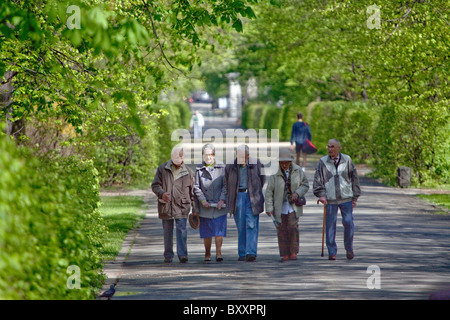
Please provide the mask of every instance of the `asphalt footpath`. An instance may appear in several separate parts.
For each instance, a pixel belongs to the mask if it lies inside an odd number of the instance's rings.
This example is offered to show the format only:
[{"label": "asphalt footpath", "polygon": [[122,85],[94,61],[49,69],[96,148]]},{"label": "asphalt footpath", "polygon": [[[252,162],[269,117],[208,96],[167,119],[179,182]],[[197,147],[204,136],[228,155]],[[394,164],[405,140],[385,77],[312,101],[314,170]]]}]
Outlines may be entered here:
[{"label": "asphalt footpath", "polygon": [[[188,262],[182,265],[175,256],[173,263],[164,263],[163,252],[163,232],[161,220],[157,218],[156,199],[150,189],[133,192],[144,197],[146,215],[139,225],[129,233],[117,258],[103,266],[107,278],[103,288],[105,292],[114,282],[116,291],[111,300],[214,300],[218,301],[251,300],[294,300],[298,299],[315,300],[418,300],[450,298],[450,214],[438,214],[439,209],[415,196],[424,191],[415,189],[388,187],[366,177],[364,167],[360,171],[362,194],[354,211],[355,234],[354,239],[354,260],[347,260],[343,244],[343,228],[339,214],[336,238],[338,246],[337,261],[329,261],[325,250],[325,256],[321,258],[323,206],[315,203],[317,199],[312,193],[313,175],[319,156],[315,155],[308,157],[306,173],[310,186],[299,226],[300,238],[300,252],[297,260],[280,262],[275,225],[265,213],[261,214],[259,224],[258,254],[255,262],[239,262],[237,252],[237,233],[234,219],[228,216],[227,234],[222,247],[223,262],[216,262],[214,243],[212,251],[213,262],[204,263],[204,247],[198,231],[188,226]],[[185,312],[195,312],[190,304],[183,302],[190,309]],[[174,231],[174,249],[176,252],[176,240]]]}]

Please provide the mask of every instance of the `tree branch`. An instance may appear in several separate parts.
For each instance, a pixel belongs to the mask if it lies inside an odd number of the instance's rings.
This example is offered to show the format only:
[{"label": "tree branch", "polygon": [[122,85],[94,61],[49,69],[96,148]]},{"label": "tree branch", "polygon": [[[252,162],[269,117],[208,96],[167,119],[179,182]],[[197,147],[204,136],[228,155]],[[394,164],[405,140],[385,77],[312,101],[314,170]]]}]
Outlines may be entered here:
[{"label": "tree branch", "polygon": [[6,71],[5,73],[4,80],[5,78],[4,82],[3,79],[0,84],[3,85],[9,82],[10,82],[10,81],[14,76],[18,74],[18,72],[16,71]]},{"label": "tree branch", "polygon": [[165,60],[169,65],[172,68],[177,70],[186,76],[185,72],[182,70],[172,65],[165,54],[160,40],[156,30],[155,24],[153,18],[153,16],[145,0],[142,0],[142,2],[149,15],[151,22],[152,26],[152,30],[157,42],[161,52]]},{"label": "tree branch", "polygon": [[389,34],[388,33],[388,38],[382,43],[377,47],[379,47],[383,46],[385,44],[390,40],[393,35],[398,29],[402,23],[408,16],[411,12],[412,11],[412,7],[410,8],[408,8],[407,12],[400,18],[399,18],[400,20],[393,31]]}]

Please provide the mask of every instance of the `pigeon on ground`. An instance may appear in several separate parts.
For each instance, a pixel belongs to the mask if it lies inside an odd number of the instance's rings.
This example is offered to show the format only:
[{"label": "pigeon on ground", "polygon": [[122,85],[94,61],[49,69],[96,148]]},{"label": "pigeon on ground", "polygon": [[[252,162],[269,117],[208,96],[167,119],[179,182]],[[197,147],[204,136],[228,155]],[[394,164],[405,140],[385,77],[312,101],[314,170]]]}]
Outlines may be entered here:
[{"label": "pigeon on ground", "polygon": [[104,297],[108,298],[109,301],[114,294],[115,292],[115,284],[111,284],[110,289],[109,289],[101,294],[100,297]]}]

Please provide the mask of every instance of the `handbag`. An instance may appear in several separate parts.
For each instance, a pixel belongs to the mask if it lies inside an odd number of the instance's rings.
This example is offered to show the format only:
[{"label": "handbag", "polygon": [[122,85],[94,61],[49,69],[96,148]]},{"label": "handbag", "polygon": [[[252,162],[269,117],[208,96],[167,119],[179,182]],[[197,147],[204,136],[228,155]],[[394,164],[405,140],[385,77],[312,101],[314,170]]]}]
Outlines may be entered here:
[{"label": "handbag", "polygon": [[304,142],[302,146],[302,151],[307,154],[312,154],[316,152],[317,152],[317,148],[312,143],[309,139],[306,138],[306,128],[307,124],[308,123],[304,122],[305,126],[305,130],[304,134],[305,138]]},{"label": "handbag", "polygon": [[[288,201],[290,204],[294,204],[297,206],[301,206],[306,205],[306,198],[303,196],[298,196],[296,200],[294,202],[292,199],[292,195],[293,193],[291,189],[291,184],[290,182],[291,174],[289,174],[289,178],[287,180],[285,177],[283,171],[282,176],[282,177],[285,182],[288,193]],[[292,167],[293,166],[290,166],[290,170]]]},{"label": "handbag", "polygon": [[317,149],[312,143],[309,139],[305,139],[305,141],[302,147],[302,151],[307,154],[312,154],[316,152],[317,150]]},{"label": "handbag", "polygon": [[[293,202],[296,206],[301,206],[306,205],[306,198],[303,196],[299,196],[296,198],[298,199]],[[288,199],[289,201],[289,197],[288,195]],[[292,202],[292,199],[291,200]]]}]

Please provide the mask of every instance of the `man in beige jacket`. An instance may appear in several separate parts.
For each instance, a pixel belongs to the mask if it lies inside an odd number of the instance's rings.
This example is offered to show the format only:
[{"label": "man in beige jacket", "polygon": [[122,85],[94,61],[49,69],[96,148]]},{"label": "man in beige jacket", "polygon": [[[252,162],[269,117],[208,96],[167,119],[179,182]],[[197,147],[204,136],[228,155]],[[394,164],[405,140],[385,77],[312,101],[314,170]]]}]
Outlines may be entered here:
[{"label": "man in beige jacket", "polygon": [[308,181],[300,166],[293,163],[293,157],[288,150],[280,150],[279,165],[279,169],[276,174],[269,177],[265,195],[265,206],[267,215],[273,215],[278,224],[277,231],[280,255],[282,261],[291,260],[296,260],[299,249],[299,240],[298,221],[303,212],[302,206],[298,206],[294,203],[297,198],[304,196],[309,189]]}]

